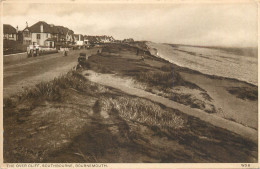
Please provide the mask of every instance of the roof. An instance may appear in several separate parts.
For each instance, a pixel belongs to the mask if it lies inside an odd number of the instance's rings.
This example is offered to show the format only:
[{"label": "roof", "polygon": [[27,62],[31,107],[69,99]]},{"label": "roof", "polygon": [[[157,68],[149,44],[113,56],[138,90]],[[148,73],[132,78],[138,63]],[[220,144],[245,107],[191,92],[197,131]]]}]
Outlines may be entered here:
[{"label": "roof", "polygon": [[43,26],[43,32],[45,33],[49,33],[60,34],[65,35],[69,32],[73,34],[74,32],[66,27],[60,26],[56,26],[52,24],[49,24],[43,21],[40,21],[36,23],[35,24],[28,28],[30,32],[35,33],[41,33],[41,32],[40,28],[42,24]]},{"label": "roof", "polygon": [[8,24],[4,24],[3,27],[4,32],[3,30],[4,34],[16,34],[17,33],[15,28],[12,26]]},{"label": "roof", "polygon": [[40,28],[42,24],[43,26],[43,32],[46,33],[52,33],[52,29],[50,25],[43,21],[40,21],[36,23],[30,27],[28,27],[29,31],[33,33],[41,33],[41,29]]},{"label": "roof", "polygon": [[58,27],[53,25],[50,25],[52,30],[52,33],[56,34],[60,34],[58,33],[60,32]]}]

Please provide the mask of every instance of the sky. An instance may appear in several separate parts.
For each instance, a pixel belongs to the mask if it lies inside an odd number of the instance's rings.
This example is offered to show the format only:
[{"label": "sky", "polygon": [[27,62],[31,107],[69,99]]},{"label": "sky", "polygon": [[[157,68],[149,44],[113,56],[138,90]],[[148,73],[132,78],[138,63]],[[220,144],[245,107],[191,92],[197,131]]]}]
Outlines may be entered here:
[{"label": "sky", "polygon": [[181,3],[155,3],[151,4],[143,3],[94,3],[78,2],[74,1],[74,3],[21,3],[15,2],[3,3],[3,23],[10,24],[15,27],[18,26],[20,30],[24,29],[27,21],[30,26],[39,21],[44,21],[50,24],[66,26],[74,31],[74,33],[88,35],[111,35],[116,39],[133,38],[136,40],[145,40],[162,43],[188,44],[191,45],[217,46],[248,47],[257,47],[257,25],[258,17],[257,4],[253,1],[241,3],[219,4],[206,3],[202,4]]}]

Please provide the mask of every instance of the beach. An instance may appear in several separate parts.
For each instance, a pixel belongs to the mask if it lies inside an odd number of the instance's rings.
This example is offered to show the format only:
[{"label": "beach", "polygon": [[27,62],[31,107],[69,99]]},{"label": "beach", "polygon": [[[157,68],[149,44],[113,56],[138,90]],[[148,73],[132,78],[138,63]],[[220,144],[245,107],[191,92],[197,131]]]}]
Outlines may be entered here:
[{"label": "beach", "polygon": [[160,43],[146,42],[150,52],[154,55],[162,58],[166,60],[179,66],[188,68],[194,70],[198,71],[205,74],[237,79],[243,81],[256,85],[258,84],[257,71],[258,73],[258,67],[257,48],[253,48],[249,50],[246,48],[236,48],[232,50],[228,50],[229,48],[200,47],[184,45],[162,44]]},{"label": "beach", "polygon": [[[232,120],[247,126],[257,129],[258,123],[258,112],[257,85],[258,81],[257,74],[258,70],[257,65],[257,55],[254,51],[245,53],[242,52],[236,53],[221,49],[180,45],[171,45],[146,42],[150,52],[157,56],[167,60],[174,64],[174,68],[179,69],[178,66],[180,66],[186,70],[180,73],[183,77],[183,78],[197,85],[206,91],[212,99],[211,101],[215,108],[215,114],[221,117]],[[196,95],[196,93],[180,87],[184,93]],[[250,95],[251,91],[255,98],[247,98],[242,95]],[[179,87],[174,87],[177,91]]]}]

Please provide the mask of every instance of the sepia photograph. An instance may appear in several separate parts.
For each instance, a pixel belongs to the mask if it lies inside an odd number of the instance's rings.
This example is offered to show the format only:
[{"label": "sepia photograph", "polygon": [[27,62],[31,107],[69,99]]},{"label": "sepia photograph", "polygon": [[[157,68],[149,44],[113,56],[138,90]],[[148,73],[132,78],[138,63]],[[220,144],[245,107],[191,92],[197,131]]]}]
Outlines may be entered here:
[{"label": "sepia photograph", "polygon": [[1,100],[2,98],[2,155],[4,164],[19,163],[101,163],[105,164],[136,163],[176,164],[181,163],[243,163],[242,167],[250,167],[251,163],[258,163],[258,2],[253,0],[233,1],[149,1],[79,1],[75,0],[57,1],[28,1],[6,0],[1,2],[1,37],[2,45],[1,58],[3,66]]}]

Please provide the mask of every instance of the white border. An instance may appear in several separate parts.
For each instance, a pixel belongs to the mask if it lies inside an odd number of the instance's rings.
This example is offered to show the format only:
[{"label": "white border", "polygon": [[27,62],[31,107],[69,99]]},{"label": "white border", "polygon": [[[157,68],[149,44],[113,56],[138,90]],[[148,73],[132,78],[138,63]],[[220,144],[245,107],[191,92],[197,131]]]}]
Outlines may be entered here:
[{"label": "white border", "polygon": [[[0,168],[17,168],[21,169],[26,168],[56,168],[54,167],[44,167],[44,165],[69,165],[71,164],[73,168],[99,168],[128,169],[133,168],[140,169],[138,168],[153,169],[157,168],[160,169],[165,169],[180,168],[178,169],[187,168],[199,168],[197,169],[207,168],[259,168],[260,155],[259,150],[260,146],[258,143],[258,163],[52,163],[3,163],[3,39],[3,25],[2,21],[3,11],[3,3],[51,3],[55,4],[68,3],[97,3],[120,4],[118,3],[131,4],[141,3],[144,4],[154,4],[169,3],[176,4],[174,3],[183,4],[187,4],[196,3],[194,4],[209,3],[221,4],[224,3],[236,3],[255,2],[258,7],[258,46],[260,45],[259,36],[259,18],[260,14],[259,7],[259,0],[55,0],[57,1],[49,0],[42,1],[38,0],[0,0],[0,11],[1,15],[0,22],[0,40],[0,57],[1,55],[0,64],[0,73],[1,77],[0,84],[0,108],[1,106],[0,115],[0,127],[1,131],[0,138]],[[258,72],[258,85],[260,81],[260,75]],[[89,166],[94,165],[93,167],[81,167],[85,165]],[[258,110],[260,110],[259,101],[258,99]],[[260,117],[258,114],[258,121],[260,121]],[[258,131],[258,141],[259,139],[259,130]],[[55,167],[58,168],[67,168],[65,167]],[[258,56],[258,62],[259,64],[260,60]],[[258,129],[260,127],[259,122],[258,124]],[[258,49],[258,54],[259,56],[260,52]],[[260,98],[260,94],[258,94],[258,98]],[[259,92],[259,85],[258,90]]]}]

